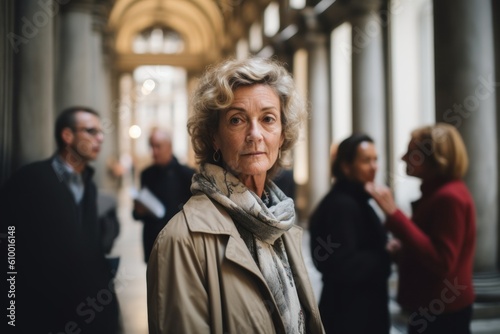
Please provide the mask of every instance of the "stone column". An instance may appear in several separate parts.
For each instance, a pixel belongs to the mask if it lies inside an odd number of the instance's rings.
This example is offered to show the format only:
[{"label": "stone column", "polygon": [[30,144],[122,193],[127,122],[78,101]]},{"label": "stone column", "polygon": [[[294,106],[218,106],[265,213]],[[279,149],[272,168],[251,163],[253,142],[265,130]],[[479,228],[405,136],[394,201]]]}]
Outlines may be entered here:
[{"label": "stone column", "polygon": [[93,22],[91,34],[92,52],[92,94],[96,108],[100,113],[102,126],[105,133],[105,139],[96,166],[96,179],[99,187],[108,190],[116,190],[118,187],[117,179],[113,176],[109,168],[111,163],[118,160],[119,155],[118,140],[118,131],[119,127],[116,109],[116,105],[119,105],[119,99],[112,87],[113,80],[112,75],[111,51],[108,45],[106,26],[109,8],[106,4],[106,1],[96,1],[92,14]]},{"label": "stone column", "polygon": [[19,10],[16,14],[17,22],[17,28],[14,35],[9,34],[10,45],[13,49],[16,64],[15,79],[17,79],[17,90],[15,97],[17,103],[16,124],[14,135],[14,142],[17,142],[17,166],[37,160],[48,158],[55,151],[54,126],[54,32],[54,22],[53,18],[58,9],[57,4],[51,1],[40,2],[36,0],[25,0],[15,3]]},{"label": "stone column", "polygon": [[308,127],[309,175],[308,189],[309,195],[309,211],[315,210],[314,209],[330,188],[329,148],[331,140],[330,131],[330,80],[329,76],[330,72],[329,61],[329,40],[327,36],[321,33],[314,13],[310,12],[304,11],[307,25],[309,30],[306,36],[306,43],[308,54],[308,96],[310,104],[310,115]]},{"label": "stone column", "polygon": [[105,135],[104,143],[98,159],[94,164],[96,169],[95,180],[98,187],[108,189],[114,188],[114,184],[108,171],[107,164],[109,160],[117,157],[117,125],[112,113],[113,106],[118,103],[112,103],[111,96],[111,84],[110,65],[107,61],[104,36],[105,29],[106,5],[101,2],[95,2],[91,0],[81,0],[68,3],[63,7],[60,22],[60,34],[58,83],[59,87],[57,97],[58,111],[71,106],[78,105],[92,107],[100,113],[102,125]]},{"label": "stone column", "polygon": [[[497,85],[496,86],[496,95],[497,131],[497,137],[500,129],[500,90],[498,84],[500,80],[500,1],[493,1],[492,4],[493,9],[492,10],[493,15],[494,31],[497,33],[494,33],[495,41],[495,64],[498,64],[495,68]],[[497,269],[500,269],[500,228],[496,228],[498,229],[497,248]],[[500,145],[497,145],[497,164],[500,164]],[[497,189],[500,191],[500,177],[497,177],[498,181],[498,185]],[[498,202],[497,206],[500,207],[500,196],[498,196]],[[498,136],[497,141],[498,143]]]},{"label": "stone column", "polygon": [[58,91],[56,97],[59,111],[69,106],[78,105],[88,106],[97,109],[94,93],[94,87],[101,84],[93,81],[94,67],[96,67],[96,60],[92,58],[95,52],[94,47],[93,28],[92,1],[80,1],[71,1],[62,8],[62,13],[60,16],[59,41],[59,50]]},{"label": "stone column", "polygon": [[465,179],[475,201],[477,212],[477,242],[475,262],[476,273],[495,271],[497,263],[498,225],[498,187],[498,168],[497,149],[498,143],[496,123],[495,85],[495,75],[492,12],[491,1],[443,0],[434,2],[435,69],[436,81],[436,120],[454,125],[461,133],[466,144],[469,156],[469,170]]},{"label": "stone column", "polygon": [[371,8],[359,8],[352,20],[352,84],[353,132],[363,132],[372,137],[375,143],[379,157],[377,178],[378,182],[387,184],[388,164],[388,159],[386,146],[387,128],[385,82],[385,71],[383,49],[383,31],[378,11],[378,3]]},{"label": "stone column", "polygon": [[136,178],[134,164],[135,158],[134,143],[129,134],[129,127],[133,124],[134,108],[134,82],[132,73],[128,72],[123,72],[118,74],[117,82],[118,86],[119,105],[117,110],[118,114],[117,120],[118,144],[119,160],[126,168],[126,172],[123,180],[125,185],[140,187],[136,182]]},{"label": "stone column", "polygon": [[[187,82],[186,87],[188,96],[192,96],[195,90],[199,83],[199,79],[202,73],[197,71],[192,71],[187,73]],[[197,168],[199,167],[196,161],[196,159],[192,145],[191,138],[189,135],[188,142],[188,151],[187,164],[193,167]],[[192,115],[193,111],[192,110],[192,105],[188,103],[188,120]]]}]

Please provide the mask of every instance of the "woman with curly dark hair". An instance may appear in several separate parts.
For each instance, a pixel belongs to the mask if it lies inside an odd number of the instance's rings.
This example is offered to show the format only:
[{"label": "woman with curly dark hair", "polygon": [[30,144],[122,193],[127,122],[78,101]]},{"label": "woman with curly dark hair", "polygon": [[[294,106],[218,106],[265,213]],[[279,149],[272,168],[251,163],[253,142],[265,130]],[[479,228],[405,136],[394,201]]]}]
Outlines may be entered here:
[{"label": "woman with curly dark hair", "polygon": [[377,152],[373,140],[367,134],[354,134],[341,142],[337,148],[332,163],[332,174],[335,180],[330,192],[325,196],[310,218],[311,251],[313,262],[322,274],[323,286],[319,306],[326,333],[345,334],[363,334],[367,333],[388,334],[390,329],[388,302],[388,278],[390,274],[390,256],[386,250],[387,236],[379,218],[369,202],[370,196],[364,189],[365,184],[374,180],[377,172]]}]

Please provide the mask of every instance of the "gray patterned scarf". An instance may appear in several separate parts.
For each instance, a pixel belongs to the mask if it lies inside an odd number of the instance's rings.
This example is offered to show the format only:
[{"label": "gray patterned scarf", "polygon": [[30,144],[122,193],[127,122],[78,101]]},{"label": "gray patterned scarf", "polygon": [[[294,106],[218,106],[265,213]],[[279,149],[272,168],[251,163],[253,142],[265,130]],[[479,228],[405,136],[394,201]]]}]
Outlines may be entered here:
[{"label": "gray patterned scarf", "polygon": [[[284,245],[280,236],[293,226],[295,219],[295,212],[293,200],[289,198],[271,181],[267,186],[267,191],[270,197],[270,207],[268,208],[256,194],[251,191],[233,175],[221,167],[211,164],[201,166],[200,173],[194,175],[191,190],[193,194],[203,193],[224,207],[235,222],[253,257],[256,261],[272,293],[285,326],[287,333],[305,333],[305,319],[297,293],[295,284]],[[251,240],[245,237],[245,234],[250,236]],[[250,233],[241,233],[243,231],[247,231]]]}]

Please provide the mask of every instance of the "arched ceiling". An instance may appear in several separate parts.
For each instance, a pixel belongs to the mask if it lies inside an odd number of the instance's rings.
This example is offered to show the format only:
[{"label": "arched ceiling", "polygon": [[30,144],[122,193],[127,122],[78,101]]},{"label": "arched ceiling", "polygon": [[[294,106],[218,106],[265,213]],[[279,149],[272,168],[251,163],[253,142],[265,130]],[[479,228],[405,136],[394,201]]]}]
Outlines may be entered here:
[{"label": "arched ceiling", "polygon": [[[217,1],[211,0],[116,0],[109,17],[109,27],[114,36],[114,48],[117,54],[117,65],[119,70],[129,71],[139,65],[146,64],[160,64],[180,66],[193,70],[198,70],[204,68],[209,63],[223,56],[225,49],[229,44],[224,21],[224,15],[232,8],[218,6]],[[136,35],[142,31],[153,26],[165,26],[178,32],[184,40],[185,48],[183,54],[133,54],[132,49],[132,43]]]}]

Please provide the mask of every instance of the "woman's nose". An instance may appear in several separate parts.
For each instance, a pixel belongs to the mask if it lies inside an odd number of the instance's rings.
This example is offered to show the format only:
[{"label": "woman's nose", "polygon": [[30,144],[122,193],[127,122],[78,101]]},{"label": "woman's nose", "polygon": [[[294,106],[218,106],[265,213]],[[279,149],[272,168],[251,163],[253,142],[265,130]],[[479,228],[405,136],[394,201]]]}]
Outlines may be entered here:
[{"label": "woman's nose", "polygon": [[251,122],[250,125],[250,127],[248,131],[247,138],[246,136],[247,141],[257,141],[262,139],[262,130],[260,126],[257,122]]}]

